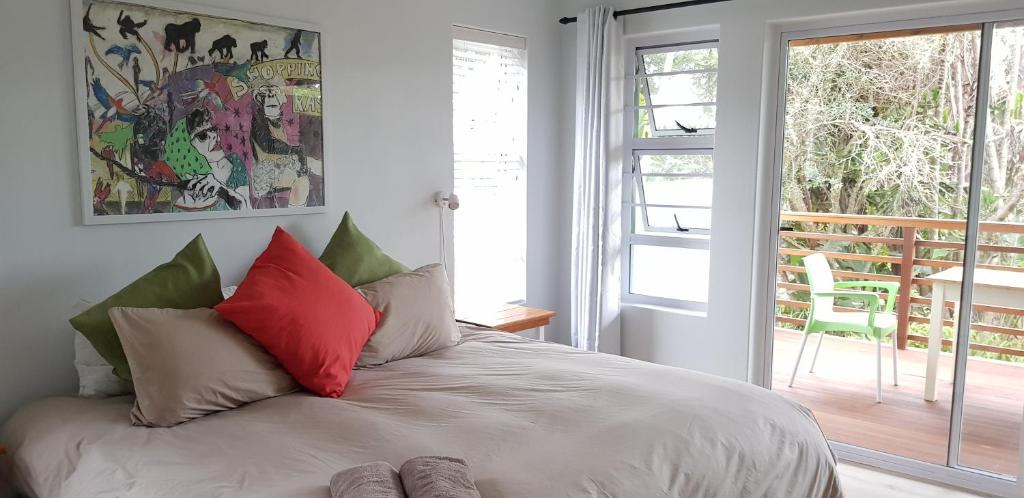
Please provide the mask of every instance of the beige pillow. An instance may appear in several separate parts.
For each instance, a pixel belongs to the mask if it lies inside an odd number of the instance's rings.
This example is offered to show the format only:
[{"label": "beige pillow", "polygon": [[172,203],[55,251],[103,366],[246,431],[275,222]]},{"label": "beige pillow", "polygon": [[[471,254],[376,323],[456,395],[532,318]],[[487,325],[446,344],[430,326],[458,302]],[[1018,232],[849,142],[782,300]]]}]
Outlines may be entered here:
[{"label": "beige pillow", "polygon": [[370,367],[405,358],[423,355],[458,343],[461,334],[454,318],[448,279],[441,264],[433,264],[408,272],[395,275],[357,288],[372,306],[382,312],[382,320],[363,349],[356,363],[357,368]]},{"label": "beige pillow", "polygon": [[206,308],[187,310],[113,307],[108,311],[125,352],[133,377],[136,400],[130,416],[134,425],[167,427],[211,413],[235,408],[244,404],[296,391],[299,387],[270,354],[251,338],[220,317],[214,310]]}]

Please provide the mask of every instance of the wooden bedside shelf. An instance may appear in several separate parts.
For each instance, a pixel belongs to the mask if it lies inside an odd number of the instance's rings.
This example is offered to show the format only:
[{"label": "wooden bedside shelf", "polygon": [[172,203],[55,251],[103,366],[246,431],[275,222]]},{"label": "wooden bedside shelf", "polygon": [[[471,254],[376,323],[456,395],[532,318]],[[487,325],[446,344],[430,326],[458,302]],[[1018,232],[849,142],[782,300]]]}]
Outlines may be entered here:
[{"label": "wooden bedside shelf", "polygon": [[495,329],[503,332],[516,333],[537,328],[539,340],[545,340],[545,328],[556,315],[554,311],[517,305],[507,304],[491,309],[474,309],[463,312],[457,313],[457,320],[468,324]]}]

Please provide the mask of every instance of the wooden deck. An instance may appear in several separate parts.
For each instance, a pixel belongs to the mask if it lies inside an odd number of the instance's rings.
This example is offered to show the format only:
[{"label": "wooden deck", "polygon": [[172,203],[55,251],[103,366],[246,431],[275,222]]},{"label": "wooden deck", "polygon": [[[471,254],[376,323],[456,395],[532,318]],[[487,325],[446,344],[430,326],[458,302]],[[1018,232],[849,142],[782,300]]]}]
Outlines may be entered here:
[{"label": "wooden deck", "polygon": [[[817,336],[810,339],[793,388],[787,386],[802,336],[798,331],[779,329],[775,333],[773,391],[811,408],[828,439],[937,464],[945,465],[951,401],[953,355],[943,354],[940,360],[938,402],[923,401],[926,354],[925,350],[909,349],[900,351],[900,386],[892,386],[891,349],[883,347],[883,404],[875,403],[875,346],[871,343],[829,336],[823,345],[815,373],[808,372]],[[967,387],[960,464],[1000,474],[1015,475],[1019,472],[1019,445],[1024,405],[1024,365],[970,358],[968,362]]]}]

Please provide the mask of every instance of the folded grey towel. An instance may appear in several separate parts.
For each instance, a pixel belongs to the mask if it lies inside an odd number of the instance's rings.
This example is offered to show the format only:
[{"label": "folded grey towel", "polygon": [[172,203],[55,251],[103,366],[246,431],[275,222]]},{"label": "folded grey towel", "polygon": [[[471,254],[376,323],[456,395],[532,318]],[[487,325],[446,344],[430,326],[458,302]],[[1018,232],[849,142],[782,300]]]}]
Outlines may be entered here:
[{"label": "folded grey towel", "polygon": [[406,498],[399,474],[388,462],[373,462],[340,471],[331,477],[330,488],[332,498]]},{"label": "folded grey towel", "polygon": [[403,485],[409,498],[480,498],[480,494],[475,485],[467,462],[460,458],[437,456],[423,456],[411,459],[405,462],[399,471]]}]

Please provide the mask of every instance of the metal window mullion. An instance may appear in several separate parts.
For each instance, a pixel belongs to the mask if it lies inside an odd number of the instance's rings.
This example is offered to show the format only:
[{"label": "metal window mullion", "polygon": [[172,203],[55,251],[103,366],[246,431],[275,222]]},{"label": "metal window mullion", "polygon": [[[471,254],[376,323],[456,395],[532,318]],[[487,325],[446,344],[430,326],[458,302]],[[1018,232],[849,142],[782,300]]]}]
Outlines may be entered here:
[{"label": "metal window mullion", "polygon": [[662,138],[642,139],[633,138],[628,144],[633,153],[640,156],[649,155],[712,155],[714,150],[713,136],[707,135],[699,135],[697,136],[678,136]]},{"label": "metal window mullion", "polygon": [[654,208],[675,209],[700,209],[709,210],[713,208],[710,206],[685,205],[677,204],[666,204],[631,202],[625,202],[622,204],[626,207],[640,207],[645,206]]},{"label": "metal window mullion", "polygon": [[[638,148],[633,151],[634,154],[639,156],[656,155],[712,155],[714,148],[697,146],[689,147],[660,147]],[[662,140],[656,143],[662,143]]]},{"label": "metal window mullion", "polygon": [[[640,85],[640,89],[644,96],[646,106],[642,106],[636,101],[633,109],[638,110],[644,108],[648,109],[648,118],[651,128],[652,135],[656,135],[658,128],[656,124],[653,108],[650,107],[653,103],[650,92],[649,84],[647,78],[643,77],[642,79],[637,80]],[[637,114],[637,123],[639,120],[639,114]],[[645,70],[641,69],[641,73]]]},{"label": "metal window mullion", "polygon": [[661,140],[684,139],[696,139],[707,138],[714,139],[715,128],[698,128],[698,132],[693,134],[689,134],[680,129],[654,130],[652,132],[652,138],[646,140]]},{"label": "metal window mullion", "polygon": [[645,177],[667,178],[712,178],[713,175],[709,174],[701,173],[645,173],[640,176]]},{"label": "metal window mullion", "polygon": [[663,53],[701,50],[717,48],[719,44],[719,40],[705,40],[700,41],[681,43],[674,43],[642,47],[638,47],[636,50],[637,55],[654,55]]},{"label": "metal window mullion", "polygon": [[659,139],[685,138],[701,138],[705,137],[714,138],[715,128],[699,128],[697,133],[691,134],[686,133],[679,129],[657,130],[655,131],[654,138]]},{"label": "metal window mullion", "polygon": [[719,71],[717,67],[712,69],[702,69],[686,70],[670,71],[654,73],[644,73],[644,76],[636,75],[635,78],[639,78],[643,77],[648,78],[662,77],[682,75],[718,73]]},{"label": "metal window mullion", "polygon": [[[636,186],[638,197],[636,201],[635,206],[641,207],[641,212],[645,230],[650,230],[648,207],[646,200],[644,185],[641,179],[642,173],[638,156],[634,154],[632,157],[632,183]],[[631,207],[629,211],[630,216],[634,215]]]},{"label": "metal window mullion", "polygon": [[964,402],[967,362],[969,352],[971,319],[975,270],[976,268],[982,182],[984,173],[985,143],[987,130],[989,97],[991,78],[991,54],[993,46],[994,23],[988,22],[983,25],[977,87],[975,125],[973,135],[972,157],[968,204],[967,227],[965,235],[963,267],[959,311],[959,321],[956,340],[956,350],[947,464],[951,467],[960,468],[959,458],[963,426]]},{"label": "metal window mullion", "polygon": [[646,173],[639,175],[643,178],[670,178],[693,179],[709,179],[713,177],[713,174],[703,173]]},{"label": "metal window mullion", "polygon": [[[710,228],[691,228],[687,228],[687,231],[681,233],[691,236],[710,236],[711,232]],[[680,232],[674,228],[660,227],[653,227],[648,231],[656,234],[660,233],[680,235]],[[671,237],[674,238],[683,238],[681,237]],[[651,234],[643,234],[647,236]]]},{"label": "metal window mullion", "polygon": [[679,237],[675,236],[671,237],[667,236],[642,234],[629,234],[626,238],[627,245],[638,245],[664,247],[673,247],[686,249],[703,250],[710,250],[710,237]]},{"label": "metal window mullion", "polygon": [[[678,107],[717,107],[717,101],[712,102],[699,102],[679,104],[653,104],[653,103],[645,105],[636,104],[626,107],[636,109],[646,109],[651,110],[656,109]],[[645,94],[648,102],[651,102],[649,96]]]}]

